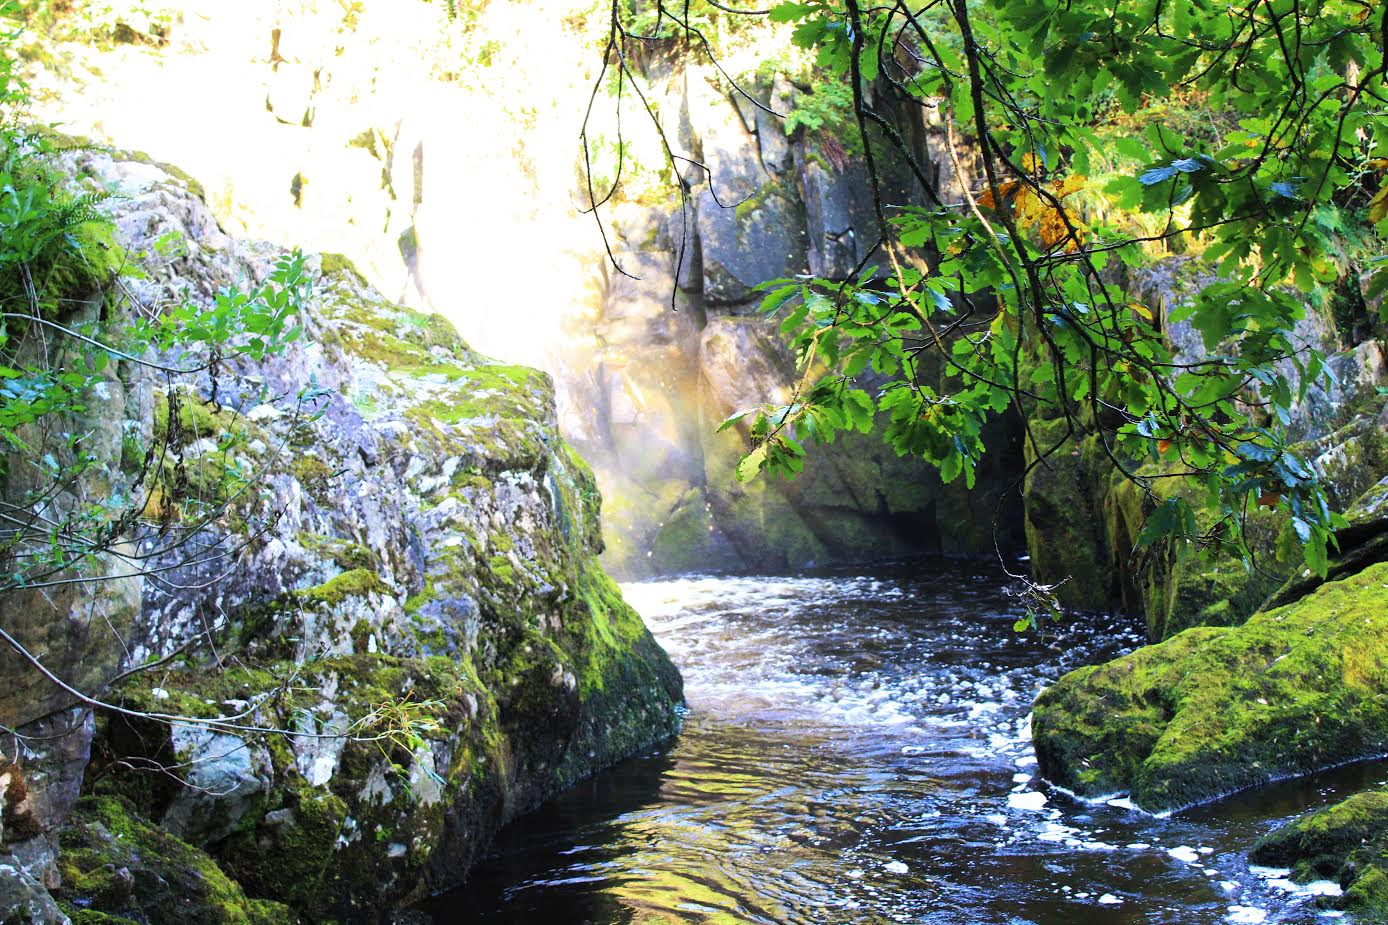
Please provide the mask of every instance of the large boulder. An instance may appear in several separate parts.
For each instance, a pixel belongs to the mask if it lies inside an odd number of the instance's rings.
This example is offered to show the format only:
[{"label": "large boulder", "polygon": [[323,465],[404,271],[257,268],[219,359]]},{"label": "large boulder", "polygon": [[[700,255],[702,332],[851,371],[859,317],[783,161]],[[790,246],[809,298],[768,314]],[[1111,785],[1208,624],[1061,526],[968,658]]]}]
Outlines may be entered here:
[{"label": "large boulder", "polygon": [[1355,575],[1326,584],[1291,605],[1259,613],[1239,627],[1198,627],[1109,663],[1073,671],[1037,697],[1032,732],[1041,772],[1047,778],[1087,798],[1127,791],[1138,806],[1156,812],[1178,809],[1281,778],[1388,752],[1388,640],[1388,564],[1376,564]]},{"label": "large boulder", "polygon": [[[230,876],[249,897],[282,900],[311,920],[372,921],[427,893],[459,884],[500,826],[572,783],[676,732],[681,683],[672,664],[599,565],[601,500],[590,471],[559,435],[553,382],[537,370],[499,364],[472,351],[447,321],[385,301],[342,257],[309,259],[320,279],[303,321],[308,342],[262,362],[232,361],[215,382],[206,374],[169,385],[123,371],[125,391],[146,397],[133,405],[119,391],[98,414],[130,442],[129,456],[177,460],[177,474],[154,479],[148,505],[172,531],[215,509],[190,546],[156,553],[162,533],[154,528],[130,537],[159,579],[94,585],[97,598],[135,594],[121,621],[101,622],[99,609],[71,661],[84,673],[73,680],[118,708],[100,711],[94,764],[87,766],[91,713],[78,712],[73,754],[24,754],[17,771],[5,771],[4,864],[12,858],[40,882],[53,866],[25,862],[17,850],[38,836],[51,845],[81,782],[135,814],[142,863],[172,899],[147,892],[133,862],[63,867],[45,885],[77,890],[86,879],[129,868],[135,904],[109,913],[156,922],[150,907],[183,904],[192,918],[252,922],[257,912],[208,912]],[[104,149],[82,148],[64,160],[82,187],[122,191],[109,205],[123,246],[147,260],[129,292],[147,310],[264,277],[284,251],[223,235],[202,201],[161,167]],[[185,881],[160,872],[183,866],[182,843],[213,858],[220,876]],[[106,837],[79,814],[72,826],[86,858]],[[4,664],[0,692],[35,683],[24,665]],[[95,821],[109,833],[117,804],[107,801]],[[168,239],[182,242],[174,258],[160,258]],[[131,670],[113,690],[105,682]]]},{"label": "large boulder", "polygon": [[1379,790],[1356,794],[1339,803],[1297,819],[1262,838],[1250,853],[1250,860],[1258,864],[1291,868],[1294,880],[1334,879],[1340,884],[1344,894],[1328,903],[1335,908],[1353,912],[1356,921],[1366,923],[1388,923],[1388,791]]}]

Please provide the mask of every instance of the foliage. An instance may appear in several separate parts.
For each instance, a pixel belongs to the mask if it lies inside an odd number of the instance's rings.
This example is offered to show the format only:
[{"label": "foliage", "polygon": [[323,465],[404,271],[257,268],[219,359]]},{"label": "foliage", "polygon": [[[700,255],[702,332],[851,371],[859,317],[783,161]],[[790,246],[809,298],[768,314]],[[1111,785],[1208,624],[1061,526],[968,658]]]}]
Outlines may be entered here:
[{"label": "foliage", "polygon": [[802,127],[810,133],[825,131],[834,137],[856,140],[853,119],[853,98],[851,88],[842,80],[816,81],[811,92],[797,95],[793,106],[785,116],[784,129],[789,136]]},{"label": "foliage", "polygon": [[[843,430],[879,431],[899,453],[917,455],[970,485],[984,452],[984,424],[999,415],[1066,420],[1063,438],[1043,447],[1027,434],[1037,466],[1087,432],[1100,434],[1103,456],[1146,491],[1152,511],[1140,542],[1189,550],[1226,549],[1250,559],[1241,523],[1256,504],[1288,511],[1311,570],[1323,574],[1339,518],[1308,465],[1290,449],[1284,430],[1294,406],[1325,373],[1322,355],[1294,344],[1290,334],[1309,304],[1322,305],[1346,267],[1347,240],[1371,240],[1367,224],[1388,233],[1386,40],[1388,11],[1359,0],[1277,0],[1227,6],[1198,0],[1006,1],[986,5],[960,0],[865,7],[856,0],[777,2],[767,13],[851,93],[851,112],[873,187],[880,237],[849,280],[800,278],[768,282],[762,307],[795,346],[804,375],[789,402],[741,411],[723,425],[742,427],[754,443],[738,474],[796,474],[805,464],[807,443],[829,443]],[[1164,246],[1200,251],[1220,276],[1166,320],[1128,299],[1116,280]],[[940,189],[888,114],[902,107],[938,114],[955,175],[980,179],[961,195]],[[890,158],[909,166],[925,206],[886,202],[878,168]],[[1187,321],[1203,337],[1206,354],[1193,359],[1176,356],[1162,326]],[[1205,487],[1202,499],[1156,497],[1156,477],[1188,477]],[[1189,126],[1171,114],[1194,107],[1213,115]],[[618,24],[609,38],[614,59],[627,37]],[[1373,278],[1374,292],[1388,288],[1388,267]],[[931,364],[944,370],[943,380],[924,381]]]},{"label": "foliage", "polygon": [[[0,596],[23,589],[102,580],[116,570],[136,575],[159,555],[196,561],[199,556],[226,557],[230,552],[221,541],[204,542],[200,535],[213,524],[254,532],[230,513],[236,502],[256,496],[257,473],[236,450],[246,441],[247,424],[201,395],[227,386],[239,359],[256,361],[289,348],[303,333],[296,320],[311,291],[303,255],[284,256],[262,283],[224,290],[206,303],[191,299],[168,306],[148,307],[128,298],[124,278],[143,273],[115,243],[114,225],[103,208],[104,194],[76,193],[48,134],[25,126],[26,87],[17,75],[13,31],[0,40],[0,309],[0,547]],[[157,375],[167,386],[155,410],[156,432],[115,402],[125,387],[153,391]],[[181,243],[166,236],[146,262],[177,259]],[[299,397],[300,410],[322,393],[310,384]],[[158,538],[133,556],[129,543],[134,537]]]},{"label": "foliage", "polygon": [[54,38],[73,41],[126,42],[162,44],[177,14],[177,8],[160,0],[93,0],[74,2],[70,0],[39,0],[18,7],[18,12],[30,27],[42,30]]}]

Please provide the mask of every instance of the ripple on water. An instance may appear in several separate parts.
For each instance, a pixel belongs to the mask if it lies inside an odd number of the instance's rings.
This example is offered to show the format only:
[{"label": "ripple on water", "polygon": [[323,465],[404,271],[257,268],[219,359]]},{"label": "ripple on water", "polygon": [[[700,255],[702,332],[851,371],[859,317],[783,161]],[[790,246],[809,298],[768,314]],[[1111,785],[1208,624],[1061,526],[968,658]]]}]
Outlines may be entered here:
[{"label": "ripple on water", "polygon": [[1140,813],[1120,797],[1095,805],[1076,801],[1036,780],[1028,711],[1038,690],[1075,666],[1111,658],[1142,641],[1132,620],[1077,615],[1039,641],[1012,633],[1016,605],[999,575],[984,567],[913,565],[860,574],[824,573],[789,576],[693,576],[625,585],[623,591],[683,670],[689,707],[684,733],[671,747],[629,762],[584,784],[502,834],[496,858],[477,871],[469,888],[431,901],[430,911],[443,922],[532,923],[826,923],[1073,923],[1090,925],[1317,921],[1313,900],[1334,885],[1300,886],[1246,866],[1246,847],[1277,821],[1385,771],[1359,768],[1344,781],[1300,782],[1162,820]]}]

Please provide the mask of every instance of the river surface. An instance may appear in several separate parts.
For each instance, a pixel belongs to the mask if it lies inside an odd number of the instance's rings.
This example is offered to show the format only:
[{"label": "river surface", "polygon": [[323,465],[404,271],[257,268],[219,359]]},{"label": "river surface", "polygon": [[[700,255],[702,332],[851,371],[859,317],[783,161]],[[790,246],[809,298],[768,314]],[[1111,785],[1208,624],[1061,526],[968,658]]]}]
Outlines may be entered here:
[{"label": "river surface", "polygon": [[1124,803],[1085,804],[1039,782],[1028,733],[1030,703],[1040,689],[1071,668],[1114,657],[1140,644],[1139,624],[1123,618],[1075,615],[1040,640],[1013,632],[1019,606],[1004,575],[988,566],[914,564],[874,570],[752,577],[696,576],[624,585],[624,592],[683,671],[689,709],[679,739],[587,782],[504,832],[494,857],[475,872],[468,887],[431,903],[436,922],[518,925],[921,923],[960,925],[1319,922],[1335,917],[1316,908],[1315,893],[1336,891],[1334,883],[1295,888],[1277,871],[1249,867],[1245,854],[1253,842],[1283,819],[1388,777],[1386,764],[1359,765],[1313,779],[1281,784],[1159,820]]}]

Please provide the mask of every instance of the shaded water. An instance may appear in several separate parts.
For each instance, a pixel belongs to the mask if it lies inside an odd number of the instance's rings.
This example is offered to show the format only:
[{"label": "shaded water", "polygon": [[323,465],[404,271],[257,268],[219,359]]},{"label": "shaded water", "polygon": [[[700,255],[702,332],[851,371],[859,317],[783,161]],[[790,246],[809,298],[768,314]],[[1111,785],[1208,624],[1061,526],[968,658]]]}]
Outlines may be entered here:
[{"label": "shaded water", "polygon": [[997,571],[965,564],[944,568],[917,564],[862,574],[825,572],[788,577],[692,577],[626,585],[624,590],[684,672],[689,709],[682,735],[671,746],[601,775],[503,832],[495,859],[477,870],[468,888],[431,903],[438,924],[473,922],[514,925],[652,923],[960,923],[1239,923],[1320,921],[1311,890],[1294,887],[1273,871],[1249,870],[1245,850],[1277,821],[1388,776],[1388,765],[1361,765],[1308,781],[1284,783],[1162,820],[1123,805],[1081,803],[1038,782],[1027,730],[1030,703],[1038,690],[1070,668],[1116,656],[1141,642],[1135,622],[1113,617],[1078,616],[1043,643],[1012,632],[1018,606]]}]

